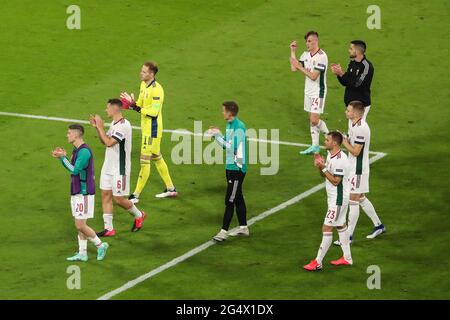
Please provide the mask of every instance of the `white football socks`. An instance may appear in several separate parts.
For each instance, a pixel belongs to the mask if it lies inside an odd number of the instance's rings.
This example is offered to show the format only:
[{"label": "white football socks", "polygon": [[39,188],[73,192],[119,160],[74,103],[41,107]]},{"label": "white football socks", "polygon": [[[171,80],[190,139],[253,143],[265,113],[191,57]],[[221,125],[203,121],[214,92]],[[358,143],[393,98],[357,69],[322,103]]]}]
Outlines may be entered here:
[{"label": "white football socks", "polygon": [[328,134],[329,132],[329,131],[326,125],[325,121],[321,120],[319,120],[319,124],[317,126],[321,133],[322,132],[324,134]]},{"label": "white football socks", "polygon": [[127,210],[127,211],[133,215],[137,218],[143,217],[142,216],[142,214],[140,210],[133,204],[131,208]]},{"label": "white football socks", "polygon": [[354,232],[359,216],[360,213],[359,208],[359,202],[350,200],[349,203],[349,207],[348,226],[348,232],[349,236],[351,236],[355,233]]},{"label": "white football socks", "polygon": [[323,120],[319,120],[319,123],[315,126],[310,126],[311,131],[312,145],[317,146],[319,146],[320,143],[319,138],[321,132],[324,134],[328,134],[329,132],[328,128],[327,128],[326,124]]},{"label": "white football socks", "polygon": [[317,254],[316,260],[321,266],[323,259],[332,243],[332,232],[323,232],[323,236],[322,241]]},{"label": "white football socks", "polygon": [[316,126],[312,126],[311,124],[310,128],[311,132],[312,144],[314,146],[319,146],[319,137],[320,131],[318,127]]},{"label": "white football socks", "polygon": [[114,229],[113,224],[113,214],[108,213],[104,213],[103,216],[104,224],[104,228],[110,231]]},{"label": "white football socks", "polygon": [[79,235],[78,238],[79,250],[79,254],[83,255],[87,255],[87,240],[82,240]]},{"label": "white football socks", "polygon": [[377,214],[373,205],[370,201],[369,199],[365,198],[360,202],[361,207],[363,210],[372,221],[374,225],[374,226],[378,226],[382,224]]},{"label": "white football socks", "polygon": [[350,243],[347,225],[344,229],[338,230],[339,238],[339,240],[341,244],[341,248],[343,252],[344,259],[350,262],[352,261],[351,253],[350,248]]},{"label": "white football socks", "polygon": [[88,240],[94,244],[97,248],[101,246],[102,245],[102,241],[100,240],[98,236],[93,237],[95,238],[88,238]]}]

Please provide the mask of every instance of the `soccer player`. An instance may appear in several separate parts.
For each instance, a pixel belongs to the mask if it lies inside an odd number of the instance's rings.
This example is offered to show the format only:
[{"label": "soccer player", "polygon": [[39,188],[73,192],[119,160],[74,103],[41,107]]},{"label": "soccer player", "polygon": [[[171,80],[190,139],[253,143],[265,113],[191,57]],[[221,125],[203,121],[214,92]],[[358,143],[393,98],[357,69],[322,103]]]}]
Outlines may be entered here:
[{"label": "soccer player", "polygon": [[322,262],[332,242],[333,227],[337,228],[342,245],[343,257],[330,263],[334,265],[352,265],[353,261],[351,255],[348,232],[346,224],[346,217],[349,200],[349,184],[348,180],[349,174],[349,162],[347,156],[340,148],[343,138],[339,132],[331,132],[326,135],[324,145],[328,152],[327,158],[325,164],[323,158],[319,155],[315,156],[314,166],[318,168],[320,173],[326,179],[326,189],[328,201],[328,208],[322,229],[323,233],[322,241],[317,254],[316,258],[302,268],[311,271],[322,270]]},{"label": "soccer player", "polygon": [[132,130],[130,122],[123,117],[121,112],[122,102],[118,99],[110,99],[107,104],[106,111],[107,116],[112,119],[111,125],[106,133],[105,132],[103,119],[98,115],[90,116],[90,122],[93,127],[97,129],[98,136],[102,144],[106,145],[105,158],[101,172],[100,183],[100,188],[102,192],[102,202],[104,226],[104,230],[96,234],[101,237],[114,236],[116,232],[113,226],[113,199],[121,207],[134,216],[134,222],[131,231],[136,232],[140,230],[146,217],[145,212],[139,210],[134,203],[127,199],[129,192],[129,187],[131,168],[132,134]]},{"label": "soccer player", "polygon": [[72,214],[75,220],[75,226],[78,231],[78,235],[79,251],[73,256],[66,259],[69,261],[88,261],[87,246],[87,240],[91,241],[97,248],[97,260],[103,260],[109,247],[108,243],[101,241],[92,228],[87,225],[87,219],[93,218],[94,214],[95,181],[93,153],[88,145],[83,141],[84,129],[82,125],[74,124],[69,126],[67,133],[68,142],[74,146],[71,160],[68,159],[66,151],[60,147],[55,148],[52,153],[53,158],[59,158],[62,164],[71,173],[71,204]]},{"label": "soccer player", "polygon": [[[369,175],[370,171],[369,162],[369,153],[371,134],[370,128],[367,123],[363,118],[365,109],[363,103],[359,101],[351,101],[347,107],[346,112],[346,116],[351,122],[348,133],[348,139],[344,138],[343,143],[349,154],[349,160],[351,165],[350,186],[350,207],[348,221],[349,229],[350,243],[352,243],[354,231],[359,217],[359,205],[372,221],[374,225],[373,232],[366,237],[371,240],[386,231],[378,216],[372,203],[364,194],[369,193]],[[335,244],[340,246],[340,242],[336,241]]]},{"label": "soccer player", "polygon": [[139,202],[139,197],[150,175],[150,161],[152,160],[155,166],[166,186],[165,190],[161,193],[156,195],[157,198],[174,197],[178,194],[170,176],[167,164],[163,158],[160,150],[163,128],[162,110],[164,99],[164,92],[160,83],[156,81],[155,77],[158,71],[157,65],[153,62],[146,62],[142,67],[140,74],[141,81],[140,92],[137,102],[134,98],[134,94],[129,94],[123,91],[120,96],[125,108],[135,110],[141,114],[141,125],[142,135],[141,154],[140,161],[141,167],[135,191],[130,195],[129,199],[135,203]]},{"label": "soccer player", "polygon": [[366,47],[366,42],[359,40],[352,40],[348,52],[351,60],[345,73],[343,71],[339,64],[331,64],[333,74],[337,76],[338,81],[345,87],[344,99],[345,107],[352,101],[361,101],[364,106],[364,111],[363,120],[365,121],[371,106],[371,84],[374,73],[374,68],[371,62],[365,57]]},{"label": "soccer player", "polygon": [[[223,104],[223,114],[224,118],[227,122],[225,136],[222,135],[219,128],[215,127],[210,127],[208,134],[212,135],[217,143],[226,150],[226,170],[227,188],[225,198],[225,210],[222,228],[217,235],[212,238],[219,242],[226,240],[229,236],[249,236],[249,229],[247,225],[246,210],[246,206],[242,189],[243,182],[247,171],[246,150],[246,132],[247,130],[245,125],[237,116],[239,109],[238,104],[233,101],[225,101]],[[228,230],[234,213],[235,207],[240,227],[229,233]]]},{"label": "soccer player", "polygon": [[296,57],[297,42],[293,41],[290,46],[291,50],[291,70],[295,71],[299,71],[305,75],[304,104],[304,110],[309,113],[312,143],[310,147],[300,152],[300,154],[311,154],[320,152],[319,141],[320,132],[327,134],[329,131],[324,121],[320,119],[320,115],[324,112],[326,93],[327,93],[326,74],[328,63],[328,59],[326,54],[323,50],[319,48],[319,36],[317,32],[313,31],[309,31],[304,38],[306,42],[307,51],[303,52],[298,61]]}]

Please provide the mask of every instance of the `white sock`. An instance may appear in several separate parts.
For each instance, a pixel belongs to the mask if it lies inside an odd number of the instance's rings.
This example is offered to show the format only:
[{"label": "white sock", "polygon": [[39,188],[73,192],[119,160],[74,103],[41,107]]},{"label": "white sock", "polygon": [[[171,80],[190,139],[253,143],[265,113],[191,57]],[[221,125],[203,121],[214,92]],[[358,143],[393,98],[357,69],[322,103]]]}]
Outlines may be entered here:
[{"label": "white sock", "polygon": [[378,226],[382,224],[378,216],[372,203],[366,198],[360,202],[361,207],[363,210],[372,221],[374,225],[374,226]]},{"label": "white sock", "polygon": [[317,254],[316,261],[319,263],[317,264],[322,264],[323,259],[332,243],[332,232],[323,232],[323,236],[322,241]]},{"label": "white sock", "polygon": [[319,137],[320,131],[318,127],[319,126],[312,126],[311,124],[310,128],[311,132],[312,144],[314,146],[319,146]]},{"label": "white sock", "polygon": [[95,238],[88,238],[88,240],[92,242],[97,248],[102,245],[102,241],[100,240],[98,236],[93,237]]},{"label": "white sock", "polygon": [[103,214],[104,228],[110,231],[114,229],[113,226],[113,214],[107,213],[105,213]]},{"label": "white sock", "polygon": [[134,215],[137,218],[141,218],[142,216],[142,214],[140,210],[133,204],[133,206],[129,209],[127,211]]},{"label": "white sock", "polygon": [[349,236],[351,236],[355,233],[354,232],[359,216],[360,212],[359,211],[359,203],[356,201],[349,200],[349,207],[348,226],[348,232]]},{"label": "white sock", "polygon": [[348,230],[347,225],[344,229],[338,230],[339,238],[339,239],[345,260],[350,261],[348,262],[352,261],[351,253],[350,248],[350,244]]},{"label": "white sock", "polygon": [[87,240],[82,240],[78,234],[79,251],[79,254],[83,255],[87,255]]},{"label": "white sock", "polygon": [[325,121],[321,120],[319,120],[319,124],[317,126],[321,133],[322,132],[324,134],[328,134],[329,132],[329,131],[326,125]]}]

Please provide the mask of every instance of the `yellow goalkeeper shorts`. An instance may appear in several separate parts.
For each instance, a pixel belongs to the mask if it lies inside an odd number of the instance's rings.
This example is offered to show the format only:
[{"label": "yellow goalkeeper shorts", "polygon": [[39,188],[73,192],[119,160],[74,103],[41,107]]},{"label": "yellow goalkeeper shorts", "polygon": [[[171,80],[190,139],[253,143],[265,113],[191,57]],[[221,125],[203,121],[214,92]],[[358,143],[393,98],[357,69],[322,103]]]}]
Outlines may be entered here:
[{"label": "yellow goalkeeper shorts", "polygon": [[155,155],[159,155],[160,153],[160,149],[161,137],[153,138],[152,139],[151,134],[149,135],[142,135],[141,150],[141,155],[150,156],[153,154]]}]

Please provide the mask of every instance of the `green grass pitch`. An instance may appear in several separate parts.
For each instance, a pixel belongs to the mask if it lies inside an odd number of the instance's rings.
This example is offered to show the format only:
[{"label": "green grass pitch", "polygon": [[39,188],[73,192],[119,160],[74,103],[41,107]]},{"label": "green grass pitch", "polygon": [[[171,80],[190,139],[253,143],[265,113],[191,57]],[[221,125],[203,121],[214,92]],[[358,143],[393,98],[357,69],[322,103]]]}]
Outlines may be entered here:
[{"label": "green grass pitch", "polygon": [[[368,4],[361,1],[295,1],[291,0],[201,1],[76,1],[81,9],[81,30],[68,30],[66,9],[73,1],[25,1],[5,1],[0,12],[1,32],[0,111],[80,119],[86,119],[92,113],[104,114],[105,101],[124,90],[138,92],[138,73],[143,60],[154,59],[161,67],[157,78],[165,88],[164,123],[166,129],[193,129],[193,120],[202,120],[204,126],[224,124],[220,111],[222,100],[235,99],[241,106],[240,118],[251,128],[280,128],[280,140],[308,143],[310,139],[307,116],[303,111],[303,77],[289,71],[289,43],[311,29],[317,30],[330,61],[346,66],[348,41],[362,37],[368,44],[367,56],[375,66],[372,109],[368,119],[372,129],[372,150],[389,154],[372,165],[370,197],[389,232],[374,241],[364,239],[371,228],[368,218],[362,212],[352,248],[355,266],[339,270],[327,265],[321,273],[306,273],[300,267],[315,256],[321,237],[320,229],[326,208],[326,194],[322,190],[252,226],[251,237],[215,245],[197,255],[118,295],[116,299],[449,299],[450,240],[449,205],[449,80],[447,72],[450,68],[448,24],[450,8],[448,1],[376,1],[381,9],[381,30],[369,30],[366,26]],[[90,244],[90,262],[81,264],[81,290],[67,290],[66,257],[77,250],[76,235],[69,207],[68,174],[57,161],[50,157],[50,149],[58,145],[71,149],[64,139],[68,123],[0,116],[2,145],[0,149],[0,299],[95,299],[209,240],[219,229],[223,213],[224,169],[222,165],[174,165],[169,158],[173,145],[167,132],[163,139],[162,150],[180,194],[179,199],[157,200],[152,196],[164,187],[154,167],[140,206],[150,214],[143,230],[135,235],[129,232],[133,220],[120,209],[116,209],[115,225],[119,235],[109,240],[111,247],[104,262],[97,262]],[[299,157],[297,147],[282,145],[280,149],[280,171],[274,176],[259,176],[259,165],[251,165],[244,185],[249,217],[253,217],[323,182],[307,157]],[[345,129],[343,89],[329,71],[325,120],[330,128]],[[105,152],[91,128],[87,128],[86,141],[94,148],[97,182]],[[381,270],[381,290],[369,290],[366,285],[369,265],[378,265]],[[132,188],[137,178],[140,133],[134,130]],[[100,193],[96,196],[96,217],[90,222],[98,231],[102,226]],[[339,257],[340,249],[332,247],[324,261]],[[139,125],[137,113],[127,116],[134,125]]]}]

